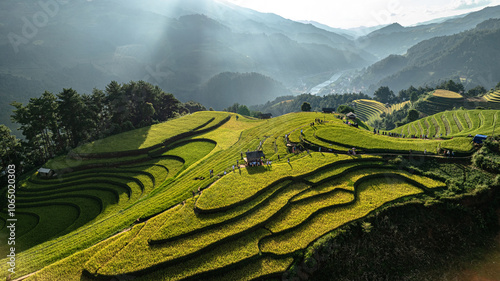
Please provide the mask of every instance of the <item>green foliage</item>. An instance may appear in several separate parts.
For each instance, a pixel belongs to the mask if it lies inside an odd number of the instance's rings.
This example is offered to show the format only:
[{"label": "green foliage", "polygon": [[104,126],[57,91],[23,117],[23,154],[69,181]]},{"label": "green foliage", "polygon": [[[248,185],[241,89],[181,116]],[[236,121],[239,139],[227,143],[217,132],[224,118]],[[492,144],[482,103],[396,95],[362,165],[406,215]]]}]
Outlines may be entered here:
[{"label": "green foliage", "polygon": [[[191,113],[193,113],[199,111],[205,111],[207,110],[206,107],[201,104],[201,103],[193,101],[189,101],[183,104],[183,106]],[[213,107],[212,110],[210,111],[213,111]]]},{"label": "green foliage", "polygon": [[471,89],[466,92],[465,96],[468,97],[476,97],[484,95],[488,91],[482,86],[476,86],[476,87]]},{"label": "green foliage", "polygon": [[388,103],[392,102],[395,98],[394,92],[391,90],[386,86],[381,86],[381,87],[377,89],[374,93],[374,95],[375,99],[383,103]]},{"label": "green foliage", "polygon": [[186,112],[181,103],[171,94],[165,93],[158,87],[142,81],[122,84],[113,81],[106,86],[106,91],[94,89],[92,95],[81,95],[72,89],[65,89],[56,96],[48,92],[44,92],[40,98],[32,98],[26,106],[20,103],[11,103],[15,108],[11,119],[20,125],[20,129],[27,140],[23,145],[23,160],[26,170],[40,164],[57,155],[86,142],[157,123],[180,115]]},{"label": "green foliage", "polygon": [[252,106],[251,109],[254,110],[273,114],[273,116],[278,116],[289,113],[296,112],[304,102],[311,103],[311,111],[322,111],[322,108],[337,108],[341,105],[350,104],[352,101],[362,99],[371,99],[368,95],[361,93],[348,93],[344,94],[330,94],[323,96],[307,94],[303,94],[296,96],[284,96],[277,98],[273,101],[268,102],[262,105]]},{"label": "green foliage", "polygon": [[420,113],[416,110],[414,109],[410,109],[408,112],[408,114],[406,118],[409,122],[411,122],[415,121],[419,119]]},{"label": "green foliage", "polygon": [[337,112],[339,113],[346,114],[350,112],[353,112],[354,114],[355,110],[351,107],[346,105],[341,105],[337,108]]},{"label": "green foliage", "polygon": [[306,102],[304,102],[301,106],[301,111],[303,111],[307,112],[311,111],[311,107],[310,103]]},{"label": "green foliage", "polygon": [[448,80],[437,86],[436,85],[436,89],[443,89],[454,92],[461,93],[459,92],[464,92],[464,88],[463,84],[454,82],[453,80]]},{"label": "green foliage", "polygon": [[238,109],[237,113],[241,115],[248,116],[250,116],[250,111],[247,106],[243,105],[241,105]]}]

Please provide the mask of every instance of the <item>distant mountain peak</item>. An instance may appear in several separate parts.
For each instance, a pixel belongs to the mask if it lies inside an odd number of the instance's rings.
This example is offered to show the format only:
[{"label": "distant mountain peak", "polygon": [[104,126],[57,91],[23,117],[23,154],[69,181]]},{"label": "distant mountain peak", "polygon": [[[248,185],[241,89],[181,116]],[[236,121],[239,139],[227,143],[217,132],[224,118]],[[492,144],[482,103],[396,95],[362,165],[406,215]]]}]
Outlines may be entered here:
[{"label": "distant mountain peak", "polygon": [[398,32],[402,31],[406,28],[401,25],[398,23],[396,22],[391,24],[374,31],[367,36],[369,36],[373,35],[388,34],[396,32]]}]

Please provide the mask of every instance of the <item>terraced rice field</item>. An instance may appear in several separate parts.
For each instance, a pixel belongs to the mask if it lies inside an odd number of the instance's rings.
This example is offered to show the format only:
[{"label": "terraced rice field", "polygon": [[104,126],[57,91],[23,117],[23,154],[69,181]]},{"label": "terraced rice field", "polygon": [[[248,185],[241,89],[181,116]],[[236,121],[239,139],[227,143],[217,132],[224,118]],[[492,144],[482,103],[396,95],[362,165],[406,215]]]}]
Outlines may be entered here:
[{"label": "terraced rice field", "polygon": [[380,102],[373,100],[361,99],[353,101],[355,105],[355,110],[357,117],[363,121],[371,122],[377,119],[380,119],[380,115],[383,113],[389,114],[404,107],[405,105],[411,103],[408,101],[402,103],[391,105],[390,107],[386,107],[386,105]]},{"label": "terraced rice field", "polygon": [[[411,149],[421,151],[439,146],[465,152],[470,149],[468,140],[461,138],[429,141],[396,139],[346,125],[334,115],[317,113],[295,113],[268,120],[251,120],[234,114],[215,112],[202,112],[138,131],[142,137],[127,134],[91,144],[46,164],[58,170],[58,178],[41,180],[36,174],[19,183],[17,208],[19,224],[18,232],[17,277],[36,272],[24,280],[89,280],[131,278],[135,280],[249,280],[265,277],[279,277],[293,262],[296,257],[317,239],[343,225],[359,219],[390,203],[445,187],[444,182],[390,166],[381,156],[368,154],[358,155],[345,154],[346,149],[355,146],[359,151],[397,153]],[[273,165],[256,167],[232,166],[243,161],[244,151],[262,149]],[[486,111],[479,114],[457,115],[455,119],[464,122],[461,127],[474,130],[475,126],[488,125]],[[285,136],[312,150],[292,152],[287,146]],[[0,235],[6,236],[6,214],[4,209],[0,214]],[[423,130],[430,122],[423,122],[413,126],[412,130]],[[128,136],[137,139],[120,144],[119,140]],[[6,272],[6,260],[2,259],[0,272]],[[326,123],[310,125],[317,118],[321,118]],[[4,257],[8,249],[0,248]],[[213,168],[214,176],[208,174]]]},{"label": "terraced rice field", "polygon": [[494,103],[500,103],[500,90],[496,90],[496,91],[491,92],[485,95],[484,98],[486,100],[489,102]]},{"label": "terraced rice field", "polygon": [[443,112],[430,116],[424,118],[397,128],[391,131],[395,133],[408,135],[418,135],[416,136],[426,135],[430,138],[449,137],[464,137],[477,134],[491,135],[494,128],[499,125],[495,123],[499,120],[500,114],[500,110],[457,110]]},{"label": "terraced rice field", "polygon": [[450,110],[454,108],[459,108],[462,106],[466,106],[466,101],[463,96],[455,92],[450,91],[446,90],[438,89],[428,95],[423,101],[424,105],[419,108],[418,110],[428,115],[435,114],[446,110]]}]

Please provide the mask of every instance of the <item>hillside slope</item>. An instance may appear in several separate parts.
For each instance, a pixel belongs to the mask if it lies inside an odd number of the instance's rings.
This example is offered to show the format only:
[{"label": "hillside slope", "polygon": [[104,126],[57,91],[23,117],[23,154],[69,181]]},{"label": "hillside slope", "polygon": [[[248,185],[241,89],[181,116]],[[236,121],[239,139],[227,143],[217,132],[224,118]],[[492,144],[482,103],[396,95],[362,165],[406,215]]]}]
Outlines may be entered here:
[{"label": "hillside slope", "polygon": [[[442,147],[468,155],[471,146],[467,138],[428,141],[391,138],[346,125],[336,115],[317,113],[294,113],[267,120],[252,120],[238,115],[221,112],[199,112],[168,122],[114,136],[79,148],[46,164],[58,172],[55,179],[42,179],[36,173],[19,183],[16,209],[19,221],[17,264],[19,269],[14,278],[43,269],[25,280],[52,280],[90,278],[112,278],[125,275],[139,276],[144,280],[172,280],[199,279],[236,280],[280,275],[291,265],[294,256],[325,234],[346,223],[364,217],[384,205],[418,194],[432,194],[432,190],[439,190],[446,185],[438,179],[399,169],[371,152],[406,153],[410,149],[417,153]],[[245,151],[260,149],[273,164],[252,167],[244,165]],[[0,235],[7,235],[7,211],[0,211]],[[369,154],[351,155],[345,152],[353,146]],[[7,263],[2,260],[1,271],[6,272]],[[4,255],[8,251],[4,246],[1,250]]]}]

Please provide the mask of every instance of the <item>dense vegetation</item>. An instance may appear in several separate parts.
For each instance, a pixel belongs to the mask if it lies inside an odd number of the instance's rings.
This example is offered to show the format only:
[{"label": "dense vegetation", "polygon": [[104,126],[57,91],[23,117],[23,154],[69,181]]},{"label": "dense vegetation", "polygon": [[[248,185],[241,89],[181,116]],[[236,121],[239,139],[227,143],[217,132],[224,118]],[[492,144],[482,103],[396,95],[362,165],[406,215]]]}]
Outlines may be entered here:
[{"label": "dense vegetation", "polygon": [[12,104],[14,108],[12,116],[12,120],[18,124],[25,139],[21,142],[10,136],[10,130],[2,126],[2,135],[6,135],[1,139],[1,168],[5,167],[6,163],[17,163],[19,173],[26,171],[45,162],[49,159],[62,153],[67,153],[70,149],[87,142],[161,122],[192,112],[204,109],[199,103],[191,102],[186,103],[187,108],[171,94],[166,93],[159,88],[143,81],[120,84],[113,80],[104,90],[95,89],[91,95],[81,95],[72,89],[65,89],[56,95],[46,91],[40,97],[32,98],[26,105],[16,102]]},{"label": "dense vegetation", "polygon": [[264,104],[256,106],[250,106],[250,109],[266,113],[268,112],[273,114],[273,116],[277,116],[293,112],[301,111],[301,107],[304,102],[308,102],[311,106],[311,111],[317,111],[321,112],[323,108],[332,108],[336,109],[341,105],[349,104],[353,101],[359,99],[371,99],[368,95],[361,93],[346,93],[348,94],[319,96],[308,94],[303,94],[296,96],[284,96],[268,102]]}]

